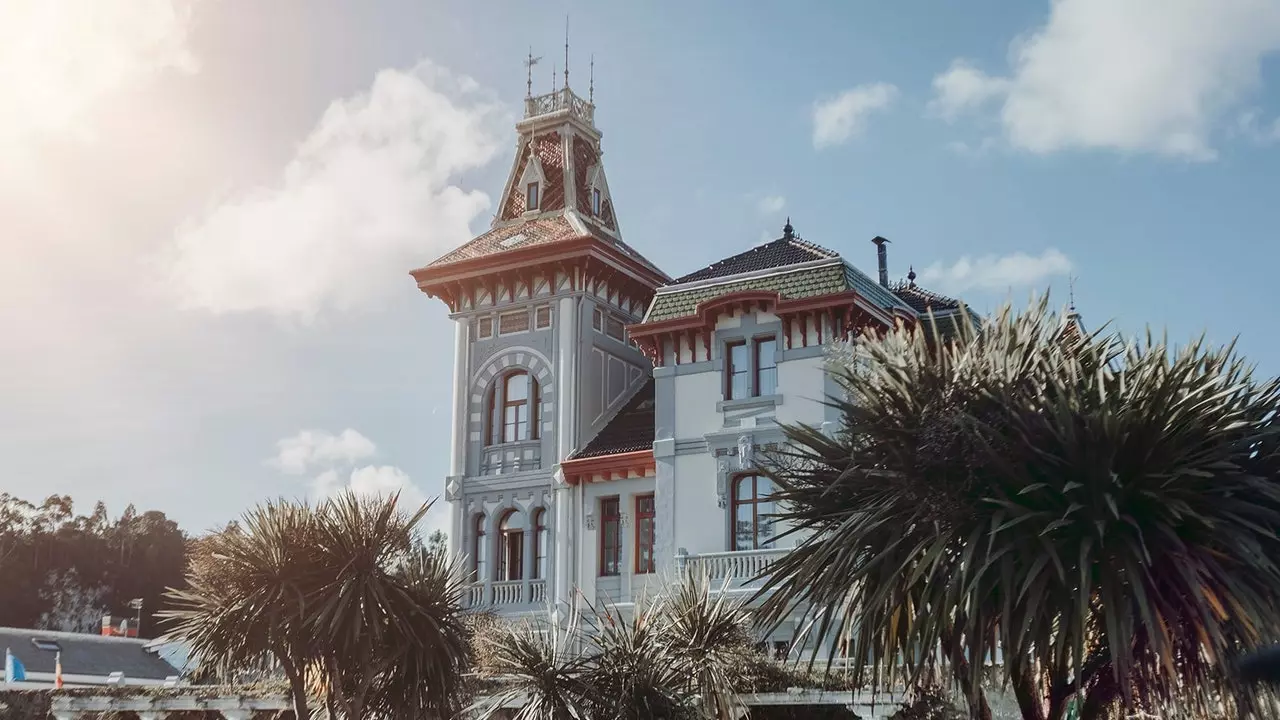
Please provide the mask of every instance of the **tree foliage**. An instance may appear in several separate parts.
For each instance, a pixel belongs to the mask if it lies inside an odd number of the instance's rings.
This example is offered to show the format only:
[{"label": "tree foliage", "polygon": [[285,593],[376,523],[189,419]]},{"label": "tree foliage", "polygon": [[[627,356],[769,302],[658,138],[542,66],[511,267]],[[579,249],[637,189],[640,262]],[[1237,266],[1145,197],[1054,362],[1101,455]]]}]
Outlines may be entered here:
[{"label": "tree foliage", "polygon": [[614,720],[731,720],[746,712],[737,690],[748,683],[747,673],[760,659],[747,632],[752,622],[740,601],[713,590],[708,580],[687,579],[646,602],[625,610],[606,605],[598,607],[584,602],[584,611],[562,622],[528,622],[492,626],[479,636],[482,675],[502,680],[499,690],[480,702],[483,717],[496,717],[507,707],[518,706],[516,720]]},{"label": "tree foliage", "polygon": [[1232,347],[1212,348],[1200,341],[1178,349],[1153,336],[1127,344],[1113,334],[1084,335],[1054,314],[1043,299],[1019,314],[1006,307],[980,329],[965,325],[950,342],[908,328],[855,341],[835,369],[847,395],[831,399],[844,421],[834,438],[804,426],[785,428],[793,448],[772,458],[782,519],[802,538],[796,550],[774,564],[762,594],[766,616],[776,621],[794,610],[808,616],[818,634],[846,645],[857,676],[882,684],[901,671],[914,679],[942,664],[961,682],[975,716],[989,715],[981,689],[981,662],[1002,654],[1002,668],[1026,719],[1059,720],[1074,699],[1086,720],[1126,707],[1176,714],[1206,711],[1238,691],[1223,661],[1280,636],[1280,481],[1280,381],[1258,380]]},{"label": "tree foliage", "polygon": [[104,504],[98,501],[90,515],[76,515],[70,496],[51,496],[38,505],[7,494],[0,494],[0,589],[0,625],[49,629],[96,632],[104,613],[135,619],[135,611],[128,608],[131,599],[143,599],[142,637],[157,635],[153,614],[160,608],[165,589],[180,582],[185,571],[187,538],[177,525],[158,510],[138,514],[131,504],[119,518],[111,519]]},{"label": "tree foliage", "polygon": [[185,587],[169,593],[173,608],[165,613],[173,638],[186,641],[203,664],[230,670],[260,666],[268,660],[278,663],[289,680],[297,717],[309,717],[312,698],[319,698],[330,717],[448,717],[460,706],[468,655],[467,636],[460,609],[461,581],[455,559],[426,549],[415,531],[428,505],[411,515],[396,510],[397,497],[369,499],[347,492],[318,506],[289,502],[266,503],[248,512],[240,522],[202,539],[196,547]]}]

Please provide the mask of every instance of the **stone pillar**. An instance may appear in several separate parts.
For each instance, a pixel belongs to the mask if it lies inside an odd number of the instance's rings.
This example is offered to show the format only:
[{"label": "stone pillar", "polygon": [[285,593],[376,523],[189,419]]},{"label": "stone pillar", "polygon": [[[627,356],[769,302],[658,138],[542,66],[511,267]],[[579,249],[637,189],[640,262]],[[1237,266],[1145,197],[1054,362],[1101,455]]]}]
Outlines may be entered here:
[{"label": "stone pillar", "polygon": [[554,517],[549,531],[550,539],[554,552],[550,557],[551,571],[547,590],[548,600],[558,607],[572,598],[571,569],[571,547],[576,537],[576,522],[573,510],[573,488],[566,483],[562,470],[558,466],[553,476],[553,509]]},{"label": "stone pillar", "polygon": [[572,488],[567,485],[563,473],[558,466],[575,448],[577,436],[577,379],[580,339],[580,319],[581,299],[567,296],[558,300],[556,341],[553,353],[556,405],[554,493],[554,522],[550,529],[550,541],[555,549],[554,555],[551,559],[552,571],[549,580],[548,597],[557,605],[571,601],[576,580],[572,549],[579,535]]},{"label": "stone pillar", "polygon": [[[453,403],[449,477],[446,481],[446,487],[451,487],[450,483],[459,482],[466,472],[466,454],[468,439],[469,415],[468,411],[470,375],[468,366],[469,324],[465,319],[457,319],[455,323],[455,359],[453,373]],[[450,501],[449,546],[452,553],[461,553],[463,546],[463,530],[461,488],[450,494],[458,498]]]}]

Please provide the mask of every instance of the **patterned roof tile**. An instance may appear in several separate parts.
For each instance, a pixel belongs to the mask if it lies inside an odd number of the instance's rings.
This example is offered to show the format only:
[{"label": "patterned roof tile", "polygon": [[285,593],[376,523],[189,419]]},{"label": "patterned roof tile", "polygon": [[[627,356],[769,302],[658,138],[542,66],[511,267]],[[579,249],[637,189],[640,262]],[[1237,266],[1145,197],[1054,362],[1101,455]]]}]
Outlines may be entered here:
[{"label": "patterned roof tile", "polygon": [[811,261],[836,258],[838,254],[832,251],[793,236],[778,239],[755,247],[749,250],[719,261],[702,269],[679,278],[673,282],[682,283],[728,276],[771,268],[783,267]]},{"label": "patterned roof tile", "polygon": [[775,274],[740,281],[681,291],[658,293],[644,322],[654,322],[692,315],[700,303],[723,295],[746,290],[761,290],[777,292],[783,299],[798,299],[842,292],[848,288],[843,266],[835,264]]},{"label": "patterned roof tile", "polygon": [[654,438],[654,424],[655,384],[651,378],[600,431],[584,448],[570,456],[570,460],[604,456],[652,449]]},{"label": "patterned roof tile", "polygon": [[579,235],[566,217],[561,214],[550,218],[534,219],[519,223],[495,228],[479,236],[432,262],[429,266],[440,266],[515,249],[565,240]]}]

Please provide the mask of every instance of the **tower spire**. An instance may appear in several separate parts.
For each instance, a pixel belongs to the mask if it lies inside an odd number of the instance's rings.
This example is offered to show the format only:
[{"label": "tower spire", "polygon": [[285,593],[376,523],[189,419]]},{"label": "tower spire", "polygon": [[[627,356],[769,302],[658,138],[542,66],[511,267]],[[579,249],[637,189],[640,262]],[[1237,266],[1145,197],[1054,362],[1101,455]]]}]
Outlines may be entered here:
[{"label": "tower spire", "polygon": [[594,54],[591,55],[589,70],[589,97],[588,102],[592,104],[594,103]]},{"label": "tower spire", "polygon": [[556,68],[553,62],[552,71],[552,93],[554,94],[556,91]]},{"label": "tower spire", "polygon": [[569,17],[566,13],[565,40],[564,78],[564,88],[569,90]]},{"label": "tower spire", "polygon": [[527,75],[527,98],[532,98],[532,67],[540,61],[541,57],[535,58],[532,54],[532,49],[530,45],[528,56],[524,63],[526,67]]}]

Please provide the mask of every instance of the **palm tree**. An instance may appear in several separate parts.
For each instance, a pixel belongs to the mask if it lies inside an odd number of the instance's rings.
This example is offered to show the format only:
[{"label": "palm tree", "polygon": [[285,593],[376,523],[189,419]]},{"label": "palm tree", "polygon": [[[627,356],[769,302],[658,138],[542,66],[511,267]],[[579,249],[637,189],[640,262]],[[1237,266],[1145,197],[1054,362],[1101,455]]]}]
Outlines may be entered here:
[{"label": "palm tree", "polygon": [[411,515],[396,510],[397,497],[369,500],[347,492],[317,506],[285,502],[269,503],[248,512],[239,527],[206,538],[192,563],[187,588],[169,592],[174,608],[164,613],[172,638],[186,641],[204,662],[234,668],[274,658],[289,679],[296,716],[309,717],[311,695],[320,695],[330,718],[450,716],[460,707],[467,662],[467,636],[460,609],[461,577],[456,560],[423,548],[414,530],[428,506]]},{"label": "palm tree", "polygon": [[665,592],[624,611],[608,605],[595,606],[582,598],[583,611],[565,622],[523,623],[497,627],[481,636],[484,674],[503,688],[476,703],[484,718],[494,717],[505,709],[518,707],[515,720],[619,719],[628,720],[720,720],[740,717],[746,709],[735,690],[757,658],[746,630],[752,625],[739,600],[729,600],[724,593],[712,593],[706,579],[679,582]]},{"label": "palm tree", "polygon": [[1193,712],[1240,690],[1222,660],[1280,636],[1280,539],[1280,381],[1257,381],[1232,347],[1212,350],[1199,341],[1176,351],[1153,337],[1126,346],[1113,335],[1074,333],[1041,300],[1020,314],[1006,308],[980,329],[966,324],[949,340],[906,328],[856,341],[835,370],[847,396],[830,399],[844,419],[834,438],[806,426],[788,427],[791,448],[771,458],[782,520],[796,529],[800,546],[775,564],[761,592],[767,621],[799,612],[835,647],[846,642],[857,678],[881,686],[896,678],[912,681],[942,665],[958,680],[974,716],[989,716],[981,686],[983,661],[1003,654],[1002,669],[1027,720],[1060,720],[1071,702],[1090,720],[1121,706]]}]

